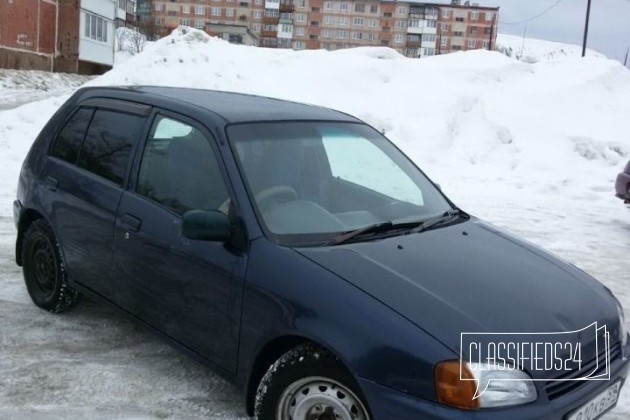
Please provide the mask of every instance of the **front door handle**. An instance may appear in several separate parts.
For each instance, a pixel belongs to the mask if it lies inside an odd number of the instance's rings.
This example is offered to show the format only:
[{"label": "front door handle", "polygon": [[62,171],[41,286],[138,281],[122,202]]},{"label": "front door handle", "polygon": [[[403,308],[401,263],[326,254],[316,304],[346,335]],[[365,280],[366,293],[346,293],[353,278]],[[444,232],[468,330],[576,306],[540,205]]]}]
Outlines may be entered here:
[{"label": "front door handle", "polygon": [[47,176],[45,182],[45,184],[48,189],[52,191],[56,191],[57,189],[58,184],[58,180],[50,176]]},{"label": "front door handle", "polygon": [[121,224],[126,230],[134,232],[138,232],[140,230],[142,223],[141,219],[138,218],[130,214],[126,213],[121,216]]}]

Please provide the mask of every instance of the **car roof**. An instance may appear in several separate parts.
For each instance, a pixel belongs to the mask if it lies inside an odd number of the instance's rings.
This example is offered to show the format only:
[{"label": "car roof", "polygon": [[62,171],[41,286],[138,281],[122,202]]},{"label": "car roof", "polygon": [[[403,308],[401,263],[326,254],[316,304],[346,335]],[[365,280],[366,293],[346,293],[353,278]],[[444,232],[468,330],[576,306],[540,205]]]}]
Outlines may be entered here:
[{"label": "car roof", "polygon": [[157,96],[187,103],[203,108],[223,118],[226,122],[231,123],[261,121],[316,120],[353,122],[361,122],[358,119],[342,112],[323,107],[253,95],[229,92],[188,88],[152,86],[144,86],[110,87],[104,86],[87,89],[138,92],[151,96]]}]

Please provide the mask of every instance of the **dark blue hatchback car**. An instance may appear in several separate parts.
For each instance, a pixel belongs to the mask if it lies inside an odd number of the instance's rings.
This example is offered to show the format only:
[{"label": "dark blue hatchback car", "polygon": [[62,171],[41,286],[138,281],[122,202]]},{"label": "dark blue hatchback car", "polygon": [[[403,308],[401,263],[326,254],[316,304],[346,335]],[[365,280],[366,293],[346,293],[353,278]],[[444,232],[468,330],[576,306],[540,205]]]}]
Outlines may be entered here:
[{"label": "dark blue hatchback car", "polygon": [[[525,419],[593,419],[615,405],[627,371],[628,348],[622,309],[608,289],[578,269],[471,216],[455,206],[422,172],[380,133],[354,117],[327,109],[248,95],[188,89],[153,87],[82,88],[55,114],[35,141],[22,168],[14,210],[17,228],[16,261],[23,269],[27,289],[36,306],[57,313],[71,308],[84,293],[115,306],[244,389],[248,412],[263,420],[415,420],[424,418]],[[542,336],[565,334],[567,343],[553,343]],[[537,355],[538,348],[553,351],[554,357]]]}]

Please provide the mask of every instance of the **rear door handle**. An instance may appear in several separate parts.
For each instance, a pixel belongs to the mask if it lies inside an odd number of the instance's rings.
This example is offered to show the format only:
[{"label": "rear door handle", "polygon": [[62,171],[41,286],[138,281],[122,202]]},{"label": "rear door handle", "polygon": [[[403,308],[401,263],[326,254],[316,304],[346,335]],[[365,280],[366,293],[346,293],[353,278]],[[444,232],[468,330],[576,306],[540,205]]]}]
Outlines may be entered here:
[{"label": "rear door handle", "polygon": [[141,219],[138,218],[130,214],[126,213],[121,216],[121,223],[124,228],[128,230],[133,232],[137,232],[140,230],[142,223]]},{"label": "rear door handle", "polygon": [[47,188],[52,191],[56,191],[57,189],[58,184],[58,180],[50,176],[47,176],[45,182]]}]

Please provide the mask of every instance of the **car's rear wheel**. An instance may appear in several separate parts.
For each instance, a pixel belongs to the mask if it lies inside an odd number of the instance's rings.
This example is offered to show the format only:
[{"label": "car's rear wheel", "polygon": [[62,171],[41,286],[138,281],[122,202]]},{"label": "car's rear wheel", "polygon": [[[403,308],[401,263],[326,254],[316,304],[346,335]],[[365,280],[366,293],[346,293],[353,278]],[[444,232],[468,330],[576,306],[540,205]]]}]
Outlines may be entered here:
[{"label": "car's rear wheel", "polygon": [[296,347],[279,358],[268,370],[258,386],[255,403],[255,415],[257,420],[370,420],[367,406],[363,401],[352,377],[332,354],[313,345],[307,344]]},{"label": "car's rear wheel", "polygon": [[32,300],[38,307],[54,313],[60,313],[66,311],[76,304],[80,297],[79,293],[68,286],[65,269],[57,241],[50,225],[43,219],[38,219],[31,224],[24,235],[22,251],[23,272],[27,289]]}]

